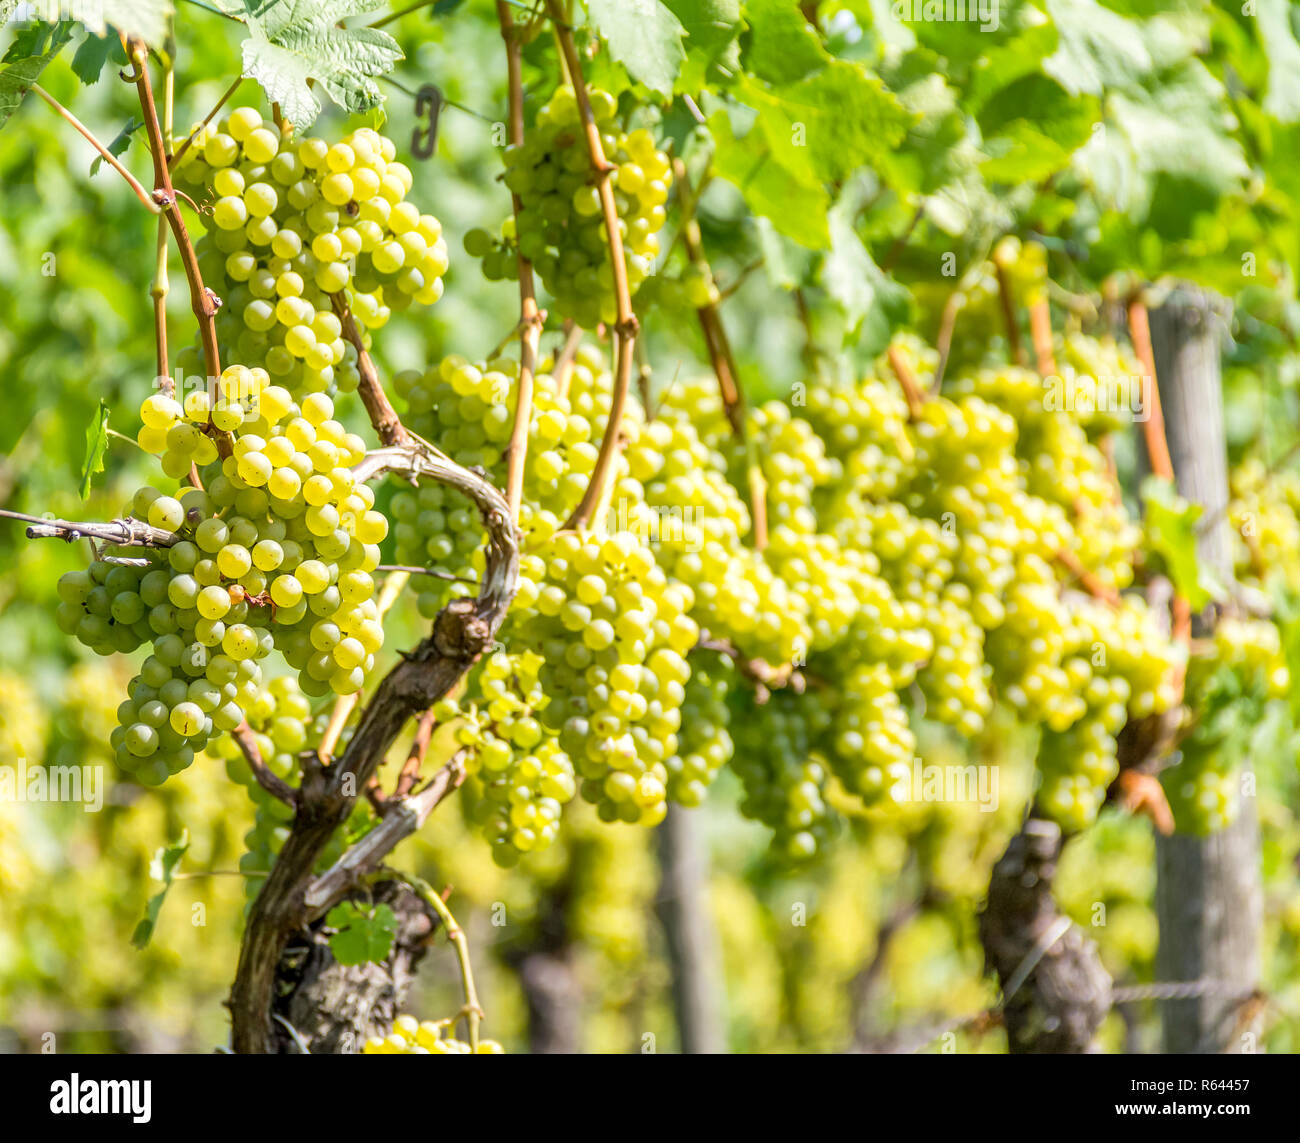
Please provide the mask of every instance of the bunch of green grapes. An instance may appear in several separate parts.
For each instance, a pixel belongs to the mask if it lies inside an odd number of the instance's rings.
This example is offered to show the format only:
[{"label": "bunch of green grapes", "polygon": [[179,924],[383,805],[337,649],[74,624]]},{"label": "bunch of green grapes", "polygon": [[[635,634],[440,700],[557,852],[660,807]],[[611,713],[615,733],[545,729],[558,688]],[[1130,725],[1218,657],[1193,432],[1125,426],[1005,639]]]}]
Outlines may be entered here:
[{"label": "bunch of green grapes", "polygon": [[735,749],[732,765],[745,790],[741,812],[774,830],[773,851],[783,859],[796,862],[814,857],[837,832],[837,820],[826,799],[830,773],[824,757],[814,749],[817,740],[829,729],[832,717],[815,695],[797,696],[785,691],[774,692],[766,703],[756,703],[751,692],[734,690],[732,727]]},{"label": "bunch of green grapes", "polygon": [[[242,361],[262,363],[277,383],[296,393],[351,391],[357,386],[356,350],[346,341],[332,298],[344,303],[363,328],[375,329],[412,304],[431,305],[441,297],[448,256],[439,221],[406,199],[414,181],[409,167],[397,161],[394,143],[370,128],[360,128],[334,144],[315,137],[295,139],[291,127],[280,128],[251,107],[238,107],[214,127],[198,128],[175,176],[211,202],[212,228],[196,246],[205,282],[222,296],[224,305],[216,320],[223,355]],[[193,349],[177,363],[190,369],[200,363]]]},{"label": "bunch of green grapes", "polygon": [[[505,184],[520,200],[515,240],[519,251],[530,260],[555,301],[553,310],[589,330],[601,322],[611,323],[618,317],[608,239],[596,177],[572,86],[561,86],[539,112],[524,144],[507,148]],[[659,233],[664,226],[671,174],[670,162],[646,129],[625,132],[617,117],[617,101],[612,95],[592,88],[589,97],[606,159],[616,167],[610,176],[624,246],[629,287],[633,292],[650,274],[659,249]],[[470,256],[483,257],[488,276],[506,276],[515,272],[514,259],[507,254],[507,229],[499,241],[481,229],[468,232],[464,244]]]},{"label": "bunch of green grapes", "polygon": [[1238,774],[1252,747],[1248,727],[1261,721],[1264,707],[1271,700],[1285,698],[1291,686],[1278,628],[1270,621],[1224,617],[1218,623],[1210,646],[1189,659],[1185,700],[1196,717],[1189,734],[1179,743],[1180,759],[1161,776],[1179,830],[1202,834],[1222,829],[1235,818],[1239,805]]},{"label": "bunch of green grapes", "polygon": [[583,537],[563,531],[534,553],[546,571],[532,606],[515,605],[502,634],[508,645],[535,649],[545,660],[539,677],[550,702],[541,714],[576,767],[583,799],[595,805],[603,820],[656,824],[666,813],[667,760],[675,753],[689,666],[685,657],[698,641],[699,629],[688,613],[693,602],[687,586],[670,582],[649,548],[628,532]]},{"label": "bunch of green grapes", "polygon": [[[215,733],[238,727],[261,682],[260,662],[277,646],[298,672],[308,695],[359,691],[383,641],[370,573],[377,567],[388,520],[375,510],[372,490],[355,482],[350,468],[364,456],[364,443],[332,418],[333,404],[325,394],[306,394],[299,405],[262,370],[231,366],[221,375],[221,411],[241,423],[229,456],[213,460],[201,469],[203,485],[171,496],[147,485],[134,495],[127,514],[175,537],[171,547],[134,549],[131,564],[95,560],[87,571],[69,573],[60,580],[59,626],[99,653],[128,652],[149,641],[153,650],[130,685],[112,741],[118,763],[149,785],[187,767]],[[190,395],[185,406],[160,393],[145,400],[139,442],[177,470],[197,463],[212,440],[203,430],[218,412],[202,393]]]},{"label": "bunch of green grapes", "polygon": [[729,729],[728,693],[735,684],[735,672],[728,660],[720,657],[716,663],[705,666],[697,659],[693,660],[691,676],[686,685],[676,752],[666,762],[668,773],[667,793],[671,801],[686,807],[696,807],[702,804],[709,788],[719,772],[733,757],[734,745]]},{"label": "bunch of green grapes", "polygon": [[[373,1037],[367,1040],[362,1049],[362,1054],[474,1054],[475,1050],[466,1042],[458,1040],[449,1034],[454,1026],[454,1019],[422,1022],[412,1015],[400,1015],[395,1019],[392,1032],[385,1037]],[[479,1039],[477,1054],[502,1054],[504,1050],[498,1042],[490,1039]]]},{"label": "bunch of green grapes", "polygon": [[456,739],[465,752],[465,769],[472,778],[470,816],[491,844],[498,864],[509,867],[523,854],[550,845],[557,835],[562,807],[572,799],[577,788],[573,765],[540,717],[549,701],[538,676],[544,660],[533,652],[510,654],[500,651],[486,658],[469,678],[468,689],[476,701],[458,703],[444,699],[435,709],[435,715],[442,724],[458,720]]},{"label": "bunch of green grapes", "polygon": [[1259,459],[1251,458],[1234,468],[1230,475],[1229,517],[1234,534],[1234,573],[1239,582],[1259,587],[1274,585],[1294,591],[1300,589],[1300,563],[1293,554],[1300,549],[1300,478],[1293,472],[1270,471]]},{"label": "bunch of green grapes", "polygon": [[[462,465],[483,468],[500,486],[506,477],[503,453],[512,431],[517,393],[518,362],[505,358],[475,364],[453,354],[422,375],[410,370],[395,377],[395,389],[410,409],[406,423]],[[598,440],[608,414],[608,394],[601,400],[592,393],[599,383],[590,374],[600,364],[587,352],[575,368],[570,390],[595,416],[577,412],[568,394],[559,394],[545,362],[536,379],[520,520],[525,552],[553,536],[583,495],[598,456]],[[482,547],[483,529],[476,509],[461,493],[440,484],[426,483],[415,489],[404,488],[391,499],[398,561],[432,568],[444,577],[420,584],[419,607],[426,617],[436,615],[449,599],[471,593],[477,569],[476,558]],[[526,602],[531,596],[527,566],[520,584]]]}]

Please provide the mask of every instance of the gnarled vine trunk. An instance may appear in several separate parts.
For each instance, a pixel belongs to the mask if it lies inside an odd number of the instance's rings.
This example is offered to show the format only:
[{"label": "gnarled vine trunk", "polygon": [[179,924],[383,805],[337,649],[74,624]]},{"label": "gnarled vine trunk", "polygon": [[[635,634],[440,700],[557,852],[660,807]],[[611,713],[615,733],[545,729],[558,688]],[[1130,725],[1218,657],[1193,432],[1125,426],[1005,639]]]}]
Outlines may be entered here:
[{"label": "gnarled vine trunk", "polygon": [[321,920],[291,937],[277,966],[273,1007],[275,1051],[291,1054],[306,1048],[311,1054],[345,1054],[359,1052],[368,1037],[386,1034],[401,1011],[418,966],[439,923],[435,914],[409,886],[399,880],[379,881],[364,899],[375,904],[388,904],[398,920],[391,953],[383,962],[350,966],[340,964],[332,954]]},{"label": "gnarled vine trunk", "polygon": [[979,920],[979,931],[988,966],[996,972],[1003,989],[1003,1017],[1011,1053],[1084,1053],[1092,1050],[1095,1034],[1110,1008],[1111,981],[1092,942],[1077,925],[1061,915],[1051,891],[1064,840],[1059,825],[1031,816],[1011,841],[992,871],[987,905]]}]

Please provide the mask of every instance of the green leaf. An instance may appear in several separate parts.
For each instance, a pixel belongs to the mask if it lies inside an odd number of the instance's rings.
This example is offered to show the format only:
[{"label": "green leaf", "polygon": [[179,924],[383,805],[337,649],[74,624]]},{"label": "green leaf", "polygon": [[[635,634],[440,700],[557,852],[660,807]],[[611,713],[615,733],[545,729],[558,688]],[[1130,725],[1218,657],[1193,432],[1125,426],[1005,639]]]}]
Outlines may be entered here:
[{"label": "green leaf", "polygon": [[1042,64],[1043,71],[1056,80],[1073,96],[1084,93],[1099,95],[1106,89],[1133,87],[1151,70],[1153,61],[1144,41],[1142,26],[1115,13],[1092,0],[1047,0],[1047,7],[1059,34],[1058,50]]},{"label": "green leaf", "polygon": [[914,118],[880,80],[855,64],[836,60],[816,75],[795,84],[769,89],[751,80],[742,85],[742,98],[759,112],[758,124],[778,161],[806,181],[839,182],[863,167],[885,159],[905,135]]},{"label": "green leaf", "polygon": [[675,90],[679,92],[698,92],[720,71],[725,75],[733,75],[739,68],[740,0],[663,0],[664,4],[677,18],[686,32],[686,63],[677,79]]},{"label": "green leaf", "polygon": [[670,96],[677,76],[686,57],[682,44],[686,30],[673,12],[658,0],[588,0],[589,15],[609,47],[611,55],[621,63],[632,77],[663,96]]},{"label": "green leaf", "polygon": [[1197,522],[1203,514],[1202,506],[1188,502],[1179,495],[1170,481],[1152,475],[1144,481],[1142,488],[1145,528],[1150,549],[1162,557],[1167,571],[1177,593],[1187,599],[1194,610],[1199,610],[1211,602],[1219,586],[1208,568],[1202,567],[1197,554]]},{"label": "green leaf", "polygon": [[1262,109],[1283,123],[1292,123],[1300,119],[1300,46],[1293,31],[1287,0],[1255,0],[1259,40],[1268,58],[1268,86]]},{"label": "green leaf", "polygon": [[831,58],[816,33],[797,6],[786,0],[746,0],[745,16],[749,29],[749,39],[744,55],[745,68],[752,74],[771,83],[781,84],[795,82],[825,67]]},{"label": "green leaf", "polygon": [[829,211],[830,249],[823,261],[820,273],[821,284],[841,308],[846,320],[846,334],[856,336],[869,314],[881,319],[886,329],[896,320],[906,316],[906,293],[882,272],[856,232],[854,220],[862,205],[862,195],[848,193]]},{"label": "green leaf", "polygon": [[97,410],[86,430],[86,448],[81,475],[80,494],[83,500],[89,496],[94,474],[105,471],[103,460],[107,446],[108,436],[109,408],[106,402],[101,397]]},{"label": "green leaf", "polygon": [[170,0],[42,0],[31,0],[37,18],[49,21],[64,18],[78,21],[96,36],[108,36],[110,27],[128,36],[142,40],[151,47],[161,45],[167,36],[169,19],[174,10]]},{"label": "green leaf", "polygon": [[8,65],[0,70],[0,128],[7,122],[47,65],[71,39],[72,27],[71,22],[62,22],[56,25],[36,24],[20,29],[2,61]]},{"label": "green leaf", "polygon": [[371,912],[363,911],[354,902],[348,901],[335,906],[326,917],[326,924],[338,930],[329,940],[331,951],[339,964],[351,966],[371,962],[378,963],[386,959],[391,950],[398,921],[392,909],[387,904],[380,904]]},{"label": "green leaf", "polygon": [[1038,182],[1068,166],[1071,154],[1089,140],[1100,112],[1100,103],[1096,98],[1071,96],[1054,80],[1040,75],[1029,75],[1007,86],[984,105],[978,117],[980,127],[985,136],[985,149],[991,158],[981,166],[985,177],[991,181],[1009,183]]},{"label": "green leaf", "polygon": [[389,72],[404,55],[395,40],[384,31],[367,27],[348,28],[338,26],[345,17],[374,11],[383,6],[383,0],[223,0],[222,8],[244,20],[250,32],[242,47],[243,75],[258,81],[271,101],[278,104],[285,119],[301,130],[310,126],[320,114],[321,104],[310,83],[318,83],[333,101],[351,113],[374,109],[384,99],[373,77]]},{"label": "green leaf", "polygon": [[1060,36],[1053,25],[1045,22],[1027,28],[1005,43],[990,48],[973,66],[963,98],[970,110],[975,111],[1000,91],[1026,76],[1039,72],[1045,57],[1056,49]]},{"label": "green leaf", "polygon": [[128,62],[120,40],[110,36],[103,37],[88,35],[78,48],[75,54],[71,65],[74,72],[84,85],[92,85],[100,79],[103,69],[110,60],[119,66],[125,66]]},{"label": "green leaf", "polygon": [[801,180],[777,162],[758,127],[753,127],[744,138],[735,138],[726,112],[720,111],[710,117],[707,124],[715,144],[713,163],[715,173],[738,187],[746,203],[755,214],[768,218],[777,230],[801,245],[816,249],[826,249],[830,240],[827,217],[830,202],[829,195],[820,183]]},{"label": "green leaf", "polygon": [[[115,157],[119,157],[128,149],[132,135],[144,125],[143,120],[137,121],[133,116],[128,122],[113,138],[106,146],[108,151]],[[93,177],[98,171],[104,160],[102,155],[97,154],[90,164],[90,173]]]},{"label": "green leaf", "polygon": [[142,949],[148,945],[154,933],[160,912],[173,881],[176,868],[189,847],[188,830],[183,830],[177,840],[157,850],[150,866],[150,874],[153,879],[164,883],[164,888],[151,897],[146,906],[145,915],[137,925],[132,936],[132,944],[138,949]]}]

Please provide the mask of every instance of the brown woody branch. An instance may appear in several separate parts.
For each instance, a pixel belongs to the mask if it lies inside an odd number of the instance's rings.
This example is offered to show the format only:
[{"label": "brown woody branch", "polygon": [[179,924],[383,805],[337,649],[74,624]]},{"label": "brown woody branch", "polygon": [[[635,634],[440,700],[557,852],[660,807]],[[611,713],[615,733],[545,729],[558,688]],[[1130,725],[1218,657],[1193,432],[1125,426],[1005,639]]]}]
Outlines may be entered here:
[{"label": "brown woody branch", "polygon": [[[544,319],[537,305],[532,265],[517,246],[518,279],[521,304],[520,331],[521,352],[516,404],[511,436],[506,449],[507,471],[507,497],[512,519],[518,521],[532,411],[534,383],[541,332]],[[521,69],[522,44],[520,30],[515,24],[508,4],[503,0],[497,0],[496,8],[507,55],[509,98],[509,131],[511,144],[520,148],[524,142],[523,92]],[[518,194],[511,194],[516,221],[522,212],[522,204]]]},{"label": "brown woody branch", "polygon": [[[130,40],[125,43],[136,73],[131,78],[137,89],[154,166],[155,184],[153,198],[163,210],[178,246],[188,285],[192,309],[198,322],[209,383],[218,387],[221,371],[215,317],[222,303],[220,298],[204,285],[195,250],[182,217],[176,192],[172,185],[166,150],[148,71],[148,49],[140,40]],[[223,459],[231,454],[233,444],[229,433],[216,429],[209,414],[207,429]]]},{"label": "brown woody branch", "polygon": [[131,518],[120,518],[107,523],[70,521],[59,519],[48,519],[8,510],[0,510],[0,517],[30,522],[25,534],[30,538],[60,538],[71,543],[84,537],[114,546],[165,548],[173,546],[182,539],[180,535],[157,528]]},{"label": "brown woody branch", "polygon": [[314,879],[305,891],[304,902],[311,919],[324,914],[363,877],[377,870],[385,858],[399,843],[419,830],[434,808],[462,785],[466,774],[462,753],[447,762],[422,790],[412,795],[383,799],[384,815],[381,822],[345,852],[331,868]]},{"label": "brown woody branch", "polygon": [[359,375],[358,394],[381,443],[387,447],[407,443],[408,434],[381,384],[373,359],[365,346],[347,302],[346,295],[340,292],[330,295],[332,307],[341,324],[343,335],[353,346],[358,356],[357,366]]},{"label": "brown woody branch", "polygon": [[[461,467],[403,428],[409,444],[375,451],[360,464],[361,480],[388,471],[416,478],[426,475],[456,488],[478,505],[488,532],[486,565],[478,599],[455,599],[437,616],[431,633],[383,678],[367,705],[342,757],[328,767],[312,754],[305,755],[297,810],[289,835],[250,913],[230,1002],[234,1051],[259,1054],[274,1049],[270,1014],[279,959],[289,937],[317,914],[306,898],[315,864],[409,719],[431,707],[454,687],[483,651],[491,646],[515,592],[518,575],[518,538],[505,497],[482,476]],[[389,814],[394,822],[394,832],[405,817]],[[312,901],[322,900],[319,887]]]},{"label": "brown woody branch", "polygon": [[254,734],[246,720],[231,732],[232,737],[239,746],[256,780],[269,793],[287,805],[296,806],[299,792],[268,769],[263,759]]}]

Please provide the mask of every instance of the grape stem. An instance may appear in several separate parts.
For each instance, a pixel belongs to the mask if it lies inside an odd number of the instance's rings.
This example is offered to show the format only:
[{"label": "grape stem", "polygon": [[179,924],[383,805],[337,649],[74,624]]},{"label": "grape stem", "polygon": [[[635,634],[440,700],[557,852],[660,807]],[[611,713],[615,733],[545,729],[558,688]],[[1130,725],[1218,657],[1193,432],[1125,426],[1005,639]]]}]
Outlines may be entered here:
[{"label": "grape stem", "polygon": [[[214,404],[220,400],[220,357],[214,317],[222,304],[218,296],[204,285],[196,253],[183,220],[177,196],[171,182],[164,139],[155,104],[147,66],[148,50],[142,41],[122,38],[135,73],[125,78],[136,85],[154,165],[155,183],[153,198],[163,210],[179,249],[188,284],[192,308],[199,326],[209,384],[214,387]],[[233,442],[229,433],[216,429],[212,422],[210,410],[206,430],[213,439],[222,459],[232,455]]]},{"label": "grape stem", "polygon": [[566,397],[576,357],[577,351],[581,343],[584,331],[570,319],[565,322],[565,340],[556,358],[551,373],[557,395]]},{"label": "grape stem", "polygon": [[920,417],[925,398],[923,391],[898,347],[891,344],[887,351],[887,357],[902,389],[909,411],[909,419],[914,421]]},{"label": "grape stem", "polygon": [[479,1038],[479,1026],[483,1016],[474,982],[470,953],[467,939],[463,930],[458,924],[443,899],[428,883],[413,875],[403,875],[407,881],[437,914],[442,921],[448,937],[455,947],[461,972],[465,999],[465,1005],[462,1011],[466,1020],[471,1051],[477,1051]]},{"label": "grape stem", "polygon": [[235,93],[244,80],[241,74],[228,88],[202,122],[183,142],[169,160],[169,166],[174,168],[192,145],[194,139],[212,120]]},{"label": "grape stem", "polygon": [[[521,309],[519,328],[520,344],[520,364],[513,427],[505,453],[507,464],[506,494],[512,521],[518,522],[532,413],[534,383],[540,339],[544,318],[537,304],[532,265],[516,243],[516,251]],[[496,8],[506,49],[509,93],[509,135],[511,146],[522,147],[525,139],[522,76],[522,46],[520,30],[515,24],[509,5],[502,0],[497,0]],[[512,193],[512,203],[517,228],[522,205],[519,195]]]},{"label": "grape stem", "polygon": [[728,640],[716,638],[706,631],[701,631],[700,636],[693,650],[717,652],[732,660],[741,674],[756,685],[756,699],[760,706],[769,700],[771,690],[788,687],[796,694],[804,693],[806,681],[793,662],[775,666],[761,659],[749,657]]},{"label": "grape stem", "polygon": [[1120,598],[1116,589],[1105,584],[1085,568],[1074,553],[1063,549],[1057,551],[1055,559],[1068,573],[1074,576],[1089,595],[1112,606],[1118,606]]},{"label": "grape stem", "polygon": [[[761,551],[767,546],[767,487],[753,442],[747,430],[744,395],[739,382],[739,373],[726,331],[716,304],[711,300],[697,309],[697,316],[711,365],[717,379],[724,410],[735,437],[745,449],[755,551]],[[692,191],[685,163],[679,156],[673,155],[672,168],[683,218],[680,233],[689,261],[711,283],[712,272],[703,249],[702,237],[695,210],[699,198]]]},{"label": "grape stem", "polygon": [[617,315],[613,331],[616,357],[614,384],[609,416],[589,483],[578,505],[563,526],[565,530],[583,531],[600,501],[615,459],[631,379],[634,343],[639,327],[632,307],[627,268],[616,203],[610,176],[616,168],[604,155],[600,134],[591,106],[574,40],[572,27],[566,20],[559,0],[547,0],[547,7],[575,95],[583,125],[595,182],[603,212],[616,297]]},{"label": "grape stem", "polygon": [[[418,782],[437,722],[431,709],[421,714],[417,727],[417,732],[405,762],[399,774],[394,796],[398,799],[404,799],[409,795]],[[391,801],[386,801],[386,806],[391,806]]]},{"label": "grape stem", "polygon": [[[1166,435],[1165,424],[1156,375],[1154,354],[1150,331],[1148,310],[1140,292],[1135,292],[1128,301],[1128,319],[1131,341],[1143,372],[1143,381],[1148,410],[1147,420],[1142,423],[1143,437],[1151,470],[1154,475],[1173,484],[1175,477]],[[1191,643],[1191,609],[1189,601],[1179,593],[1175,593],[1171,605],[1173,638],[1185,646]],[[1185,681],[1186,665],[1176,667],[1175,681],[1180,695]]]},{"label": "grape stem", "polygon": [[1008,342],[1011,360],[1017,365],[1022,367],[1027,364],[1025,351],[1021,339],[1014,297],[1007,269],[1002,260],[997,257],[996,252],[993,259],[999,291],[999,296]]},{"label": "grape stem", "polygon": [[373,359],[365,346],[343,291],[330,295],[332,307],[342,326],[343,335],[354,347],[358,356],[357,364],[359,376],[358,393],[379,439],[384,446],[395,446],[407,443],[408,433],[391,403],[379,379]]},{"label": "grape stem", "polygon": [[94,146],[104,160],[126,180],[142,203],[152,213],[157,215],[162,213],[162,207],[146,189],[98,139],[95,135],[38,83],[32,83],[29,88],[71,125]]},{"label": "grape stem", "polygon": [[1038,372],[1044,379],[1057,375],[1057,365],[1055,361],[1049,300],[1045,292],[1031,302],[1029,308],[1030,325]]}]

